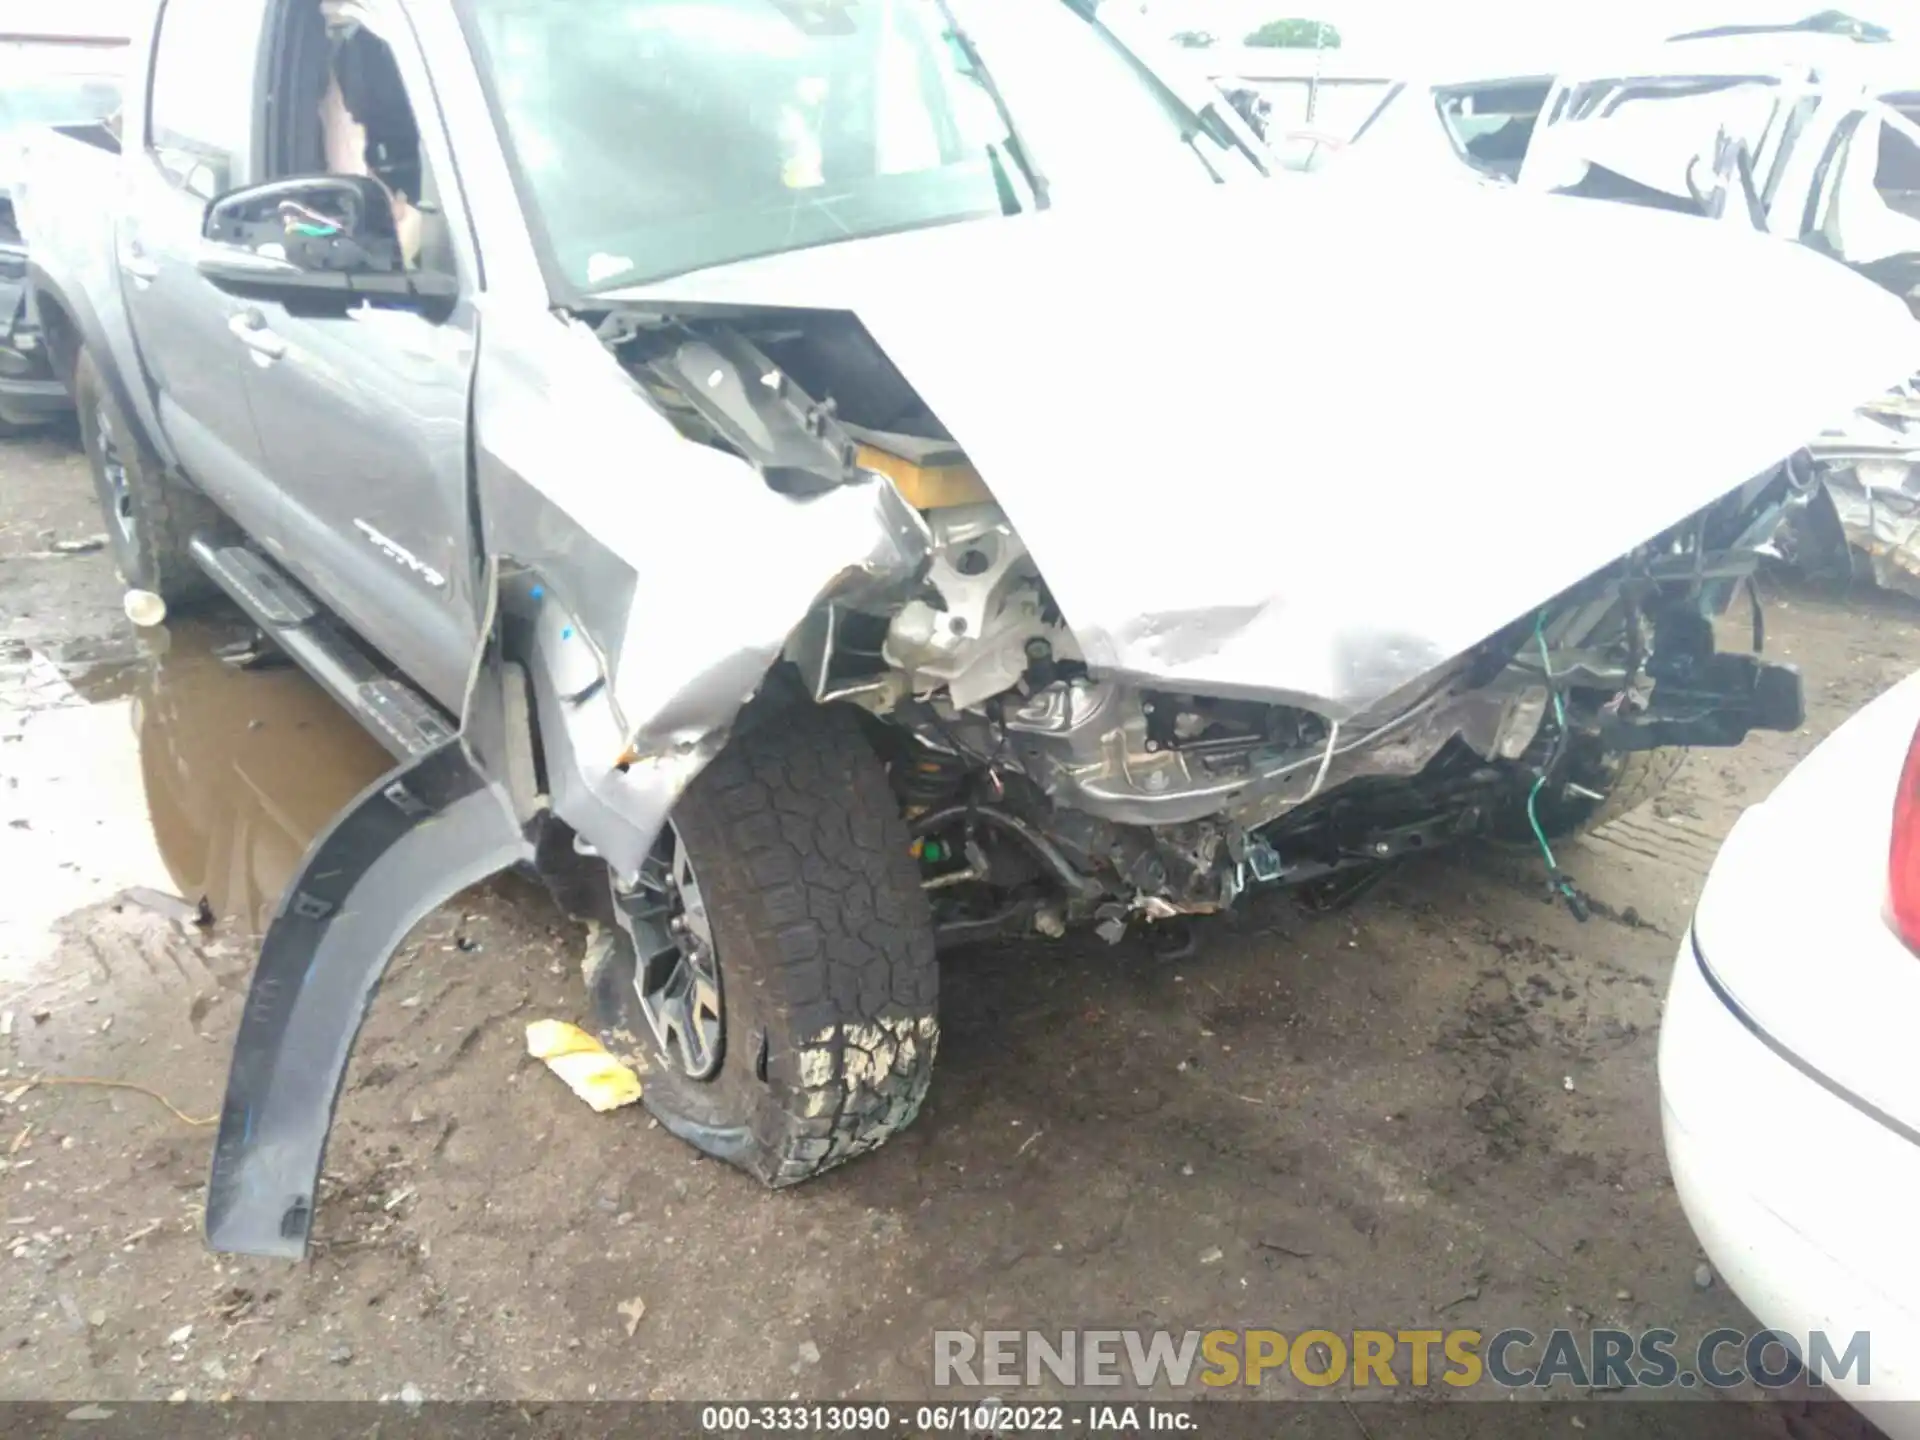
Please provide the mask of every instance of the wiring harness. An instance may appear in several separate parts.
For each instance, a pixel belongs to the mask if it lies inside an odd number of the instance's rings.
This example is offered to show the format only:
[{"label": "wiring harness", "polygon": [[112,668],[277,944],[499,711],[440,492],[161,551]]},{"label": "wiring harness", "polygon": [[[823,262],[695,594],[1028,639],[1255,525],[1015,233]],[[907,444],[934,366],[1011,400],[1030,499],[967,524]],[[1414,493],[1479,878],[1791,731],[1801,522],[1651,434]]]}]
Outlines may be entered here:
[{"label": "wiring harness", "polygon": [[1552,668],[1544,627],[1548,613],[1543,609],[1536,617],[1534,633],[1553,706],[1557,730],[1553,747],[1540,769],[1527,797],[1526,808],[1527,817],[1546,864],[1550,889],[1554,896],[1564,901],[1577,921],[1586,922],[1592,913],[1586,899],[1561,868],[1537,814],[1537,801],[1563,756],[1570,739],[1570,734],[1564,702]]}]

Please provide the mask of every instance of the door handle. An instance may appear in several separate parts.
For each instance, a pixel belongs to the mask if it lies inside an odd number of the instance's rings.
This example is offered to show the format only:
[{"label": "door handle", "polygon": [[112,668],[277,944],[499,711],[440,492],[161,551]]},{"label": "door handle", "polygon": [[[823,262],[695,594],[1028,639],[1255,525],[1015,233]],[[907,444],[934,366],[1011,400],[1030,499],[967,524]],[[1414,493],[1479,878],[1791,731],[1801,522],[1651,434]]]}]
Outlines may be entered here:
[{"label": "door handle", "polygon": [[136,238],[128,242],[122,254],[120,263],[122,271],[139,288],[144,289],[159,276],[160,267],[157,261],[148,256]]},{"label": "door handle", "polygon": [[258,310],[250,309],[232,314],[227,325],[231,333],[253,353],[256,363],[265,365],[282,358],[289,348],[286,340],[268,328],[264,318]]}]

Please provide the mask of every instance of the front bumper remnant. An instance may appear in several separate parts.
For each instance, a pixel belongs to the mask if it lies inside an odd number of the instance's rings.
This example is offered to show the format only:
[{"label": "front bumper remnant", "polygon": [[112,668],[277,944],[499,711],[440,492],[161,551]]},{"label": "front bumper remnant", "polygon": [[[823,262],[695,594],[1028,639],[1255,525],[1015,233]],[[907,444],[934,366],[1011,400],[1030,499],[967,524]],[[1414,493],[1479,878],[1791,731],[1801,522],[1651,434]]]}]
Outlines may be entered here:
[{"label": "front bumper remnant", "polygon": [[1794,731],[1806,724],[1803,682],[1797,667],[1764,662],[1752,654],[1717,652],[1711,623],[1699,614],[1673,611],[1659,618],[1655,649],[1646,670],[1654,685],[1651,702],[1644,710],[1613,712],[1602,719],[1601,736],[1612,749],[1630,751],[1670,747],[1728,747],[1740,745],[1752,730]]},{"label": "front bumper remnant", "polygon": [[328,1131],[348,1057],[389,958],[415,924],[459,891],[534,855],[506,794],[486,778],[463,742],[455,737],[371,784],[313,845],[282,899],[265,937],[238,1033],[208,1187],[205,1236],[214,1250],[298,1260],[305,1254]]}]

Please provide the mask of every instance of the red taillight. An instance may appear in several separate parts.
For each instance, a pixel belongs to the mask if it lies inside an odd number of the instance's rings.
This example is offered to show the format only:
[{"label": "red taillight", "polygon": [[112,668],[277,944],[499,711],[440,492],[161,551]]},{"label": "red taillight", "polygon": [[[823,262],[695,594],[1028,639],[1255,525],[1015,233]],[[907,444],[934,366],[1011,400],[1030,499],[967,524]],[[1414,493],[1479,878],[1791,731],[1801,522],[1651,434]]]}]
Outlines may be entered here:
[{"label": "red taillight", "polygon": [[1902,769],[1895,798],[1889,856],[1888,887],[1888,919],[1907,946],[1920,953],[1920,730],[1915,731]]}]

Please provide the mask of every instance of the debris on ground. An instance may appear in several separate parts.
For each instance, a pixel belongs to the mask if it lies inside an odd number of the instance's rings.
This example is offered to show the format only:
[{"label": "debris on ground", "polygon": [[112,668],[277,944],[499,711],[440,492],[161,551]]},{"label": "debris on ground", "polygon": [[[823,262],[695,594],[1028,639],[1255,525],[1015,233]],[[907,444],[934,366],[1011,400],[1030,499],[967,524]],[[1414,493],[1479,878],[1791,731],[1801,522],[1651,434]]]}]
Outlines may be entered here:
[{"label": "debris on ground", "polygon": [[629,1300],[620,1302],[616,1308],[619,1315],[624,1319],[627,1337],[631,1338],[635,1333],[646,1312],[645,1300],[637,1296]]},{"label": "debris on ground", "polygon": [[55,541],[50,548],[55,555],[83,555],[97,552],[105,548],[108,543],[108,537],[104,534],[95,534],[77,540]]},{"label": "debris on ground", "polygon": [[1439,1312],[1444,1312],[1457,1306],[1479,1300],[1482,1296],[1488,1273],[1482,1272],[1468,1289],[1437,1307]]},{"label": "debris on ground", "polygon": [[527,1050],[531,1057],[542,1061],[596,1112],[604,1112],[631,1104],[641,1099],[642,1089],[638,1074],[611,1055],[593,1035],[568,1022],[549,1019],[530,1022],[526,1028]]},{"label": "debris on ground", "polygon": [[236,1285],[224,1288],[216,1298],[214,1309],[228,1325],[236,1324],[255,1307],[257,1297],[253,1290],[245,1286]]},{"label": "debris on ground", "polygon": [[[155,1100],[185,1124],[197,1127],[207,1127],[218,1123],[218,1115],[198,1117],[187,1114],[160,1092],[137,1082],[96,1077],[38,1075],[3,1098],[10,1105],[37,1085],[52,1086],[87,1087],[131,1091]],[[110,1022],[100,1027],[100,1034],[111,1028]]]},{"label": "debris on ground", "polygon": [[1714,1277],[1711,1267],[1704,1262],[1696,1266],[1693,1276],[1693,1282],[1696,1288],[1702,1290],[1707,1290],[1713,1285]]},{"label": "debris on ground", "polygon": [[123,600],[123,609],[128,619],[135,625],[143,629],[157,627],[165,621],[167,613],[165,601],[157,594],[141,590],[127,590]]},{"label": "debris on ground", "polygon": [[212,924],[211,910],[204,898],[197,903],[144,886],[134,886],[121,893],[120,900],[122,904],[132,904],[182,924],[204,926]]}]

